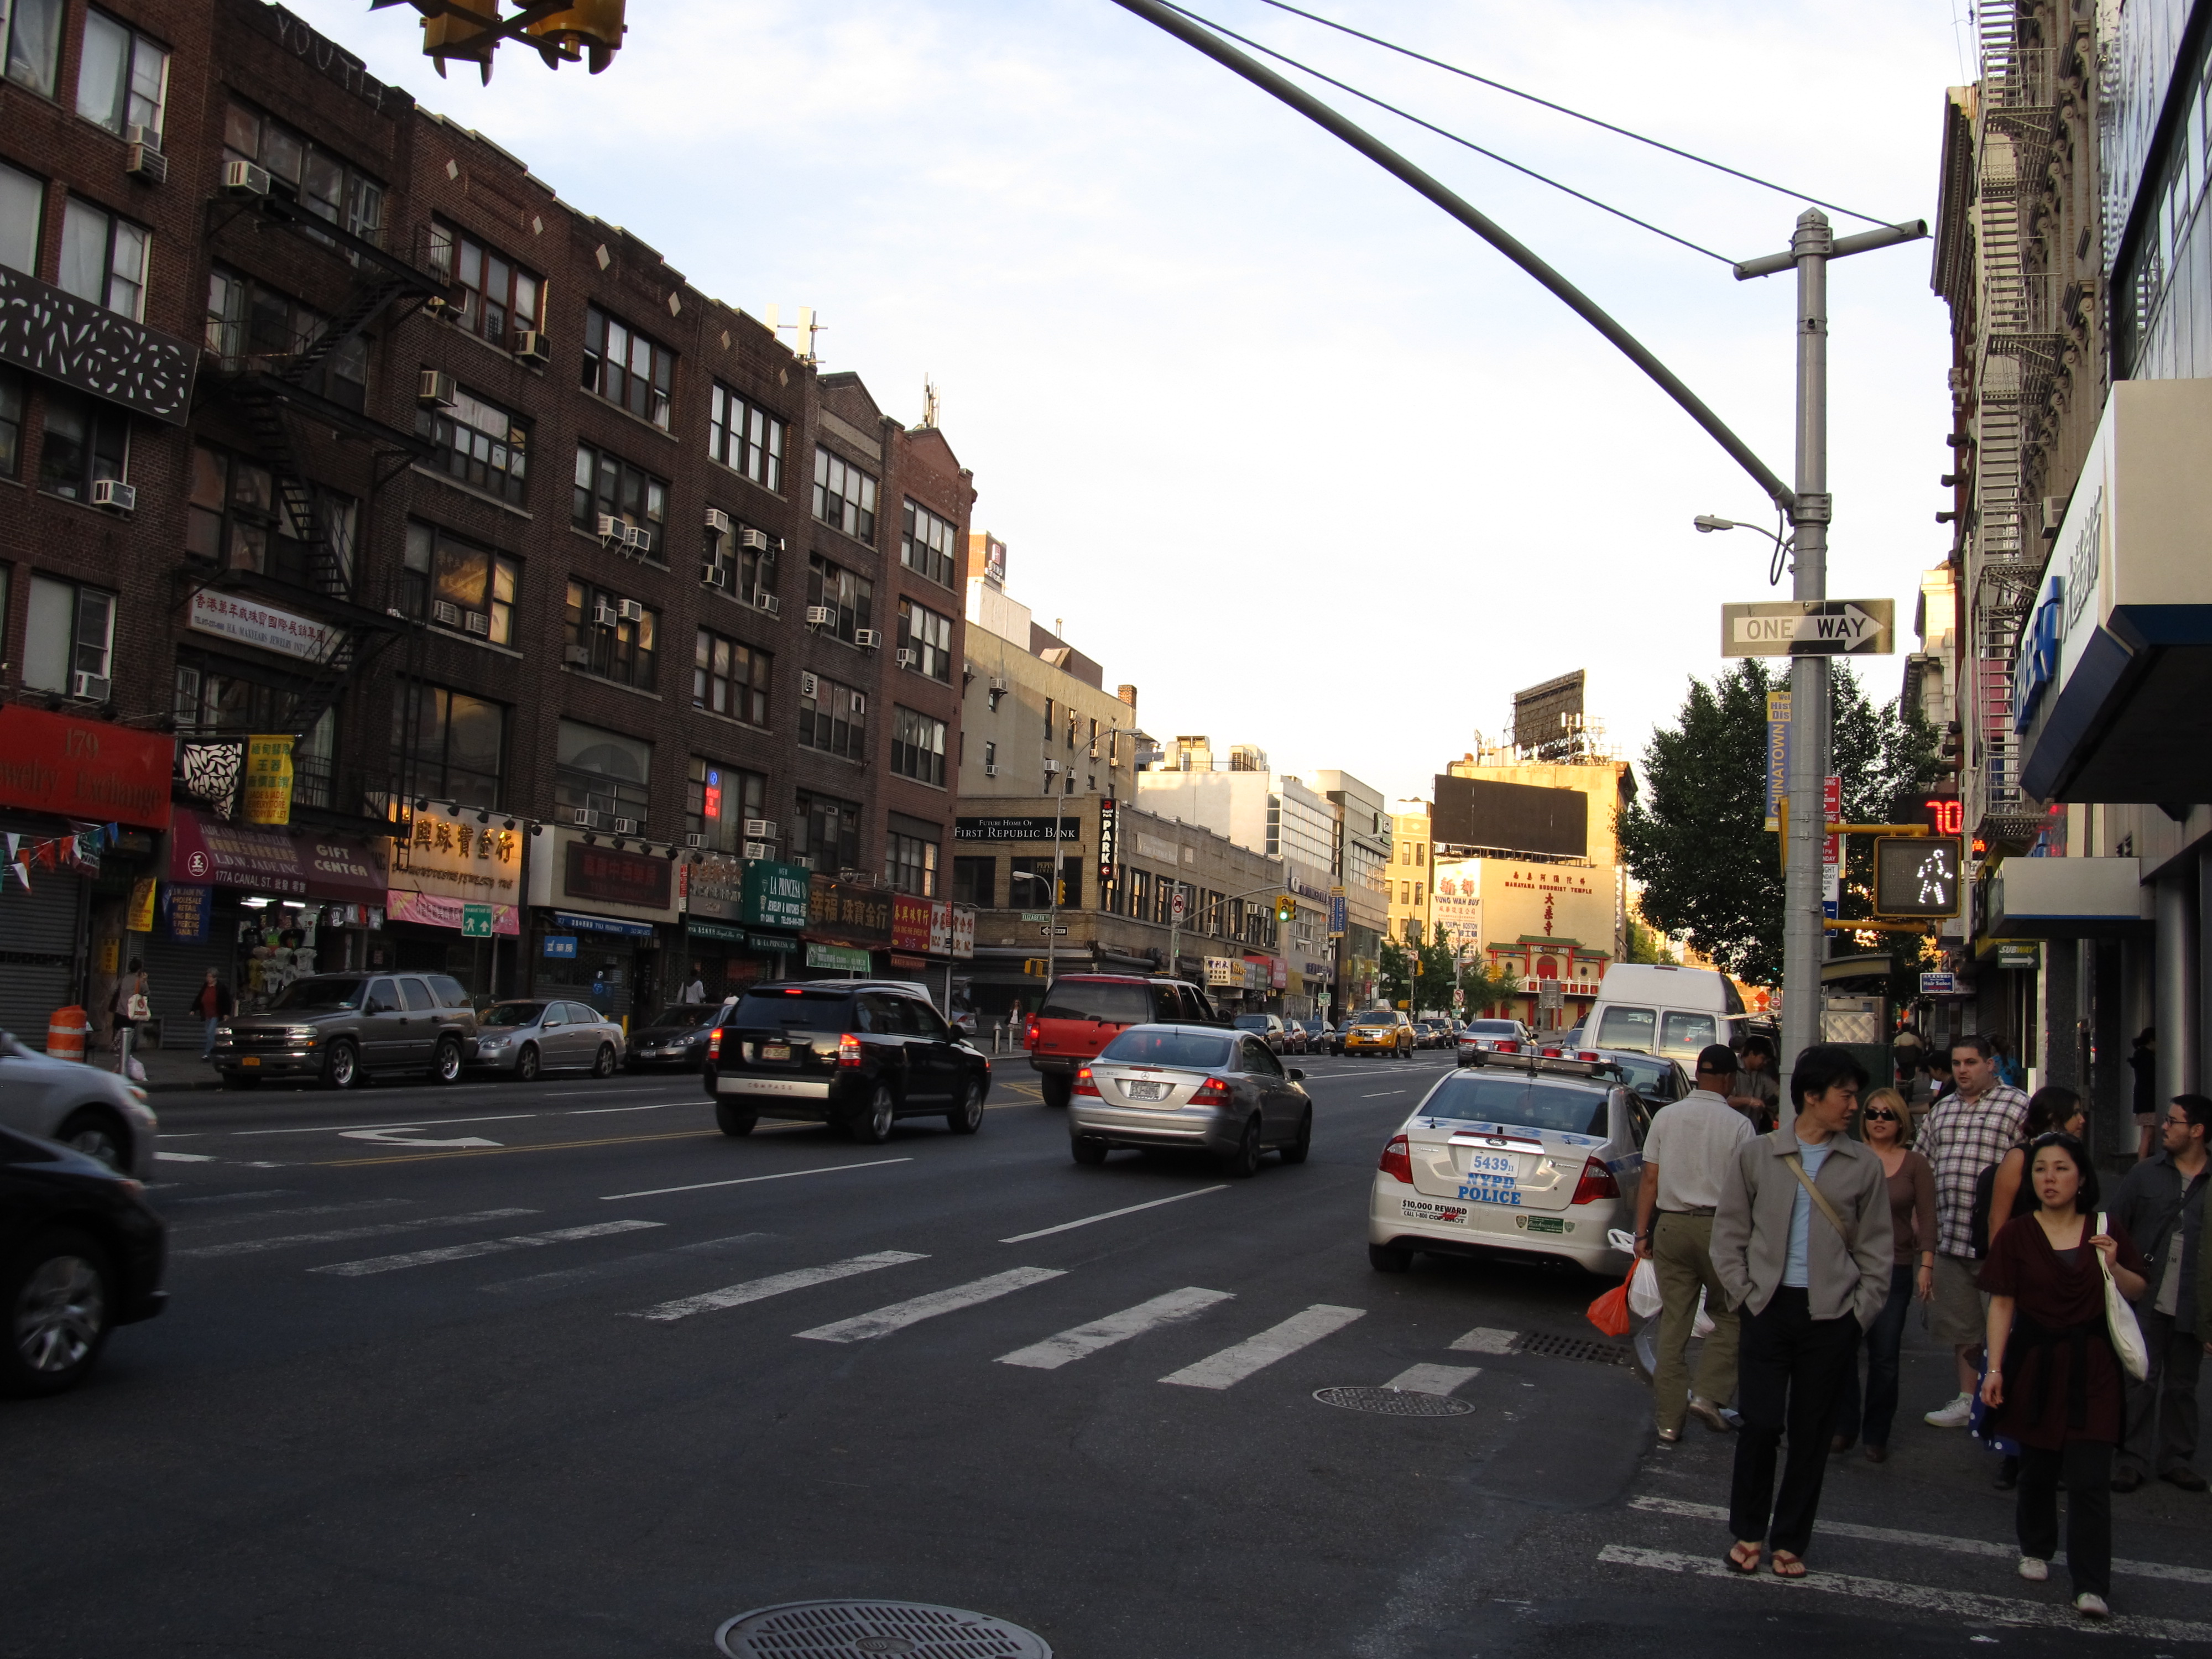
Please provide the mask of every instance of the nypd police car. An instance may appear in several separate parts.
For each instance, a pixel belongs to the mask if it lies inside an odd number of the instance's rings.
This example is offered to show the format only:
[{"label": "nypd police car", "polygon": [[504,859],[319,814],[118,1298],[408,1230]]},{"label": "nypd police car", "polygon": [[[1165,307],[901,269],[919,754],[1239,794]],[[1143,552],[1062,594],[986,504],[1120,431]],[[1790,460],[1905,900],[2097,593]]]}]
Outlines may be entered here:
[{"label": "nypd police car", "polygon": [[1369,1225],[1370,1264],[1381,1272],[1404,1272],[1416,1251],[1473,1255],[1498,1250],[1565,1257],[1595,1273],[1618,1277],[1628,1271],[1629,1259],[1607,1243],[1609,1229],[1632,1232],[1644,1141],[1651,1111],[1616,1065],[1602,1059],[1476,1051],[1470,1064],[1443,1075],[1385,1146],[1372,1186]]}]

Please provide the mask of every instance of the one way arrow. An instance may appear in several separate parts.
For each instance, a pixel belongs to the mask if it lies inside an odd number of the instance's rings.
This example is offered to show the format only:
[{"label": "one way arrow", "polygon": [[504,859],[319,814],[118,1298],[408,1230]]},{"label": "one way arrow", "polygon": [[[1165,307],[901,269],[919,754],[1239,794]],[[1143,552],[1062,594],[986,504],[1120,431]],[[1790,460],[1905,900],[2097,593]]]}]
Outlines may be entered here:
[{"label": "one way arrow", "polygon": [[419,1130],[428,1126],[393,1126],[386,1127],[339,1132],[344,1137],[388,1146],[449,1148],[489,1148],[500,1146],[503,1143],[477,1137],[441,1139],[419,1138]]}]

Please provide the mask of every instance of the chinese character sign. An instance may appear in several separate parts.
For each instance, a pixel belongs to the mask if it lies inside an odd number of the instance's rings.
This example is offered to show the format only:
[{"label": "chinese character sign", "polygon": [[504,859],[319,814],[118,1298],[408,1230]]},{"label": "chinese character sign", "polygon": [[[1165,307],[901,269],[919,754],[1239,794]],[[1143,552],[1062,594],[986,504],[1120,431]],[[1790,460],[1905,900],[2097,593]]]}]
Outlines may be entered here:
[{"label": "chinese character sign", "polygon": [[293,789],[293,738],[289,735],[266,734],[248,737],[243,781],[243,821],[252,825],[283,826],[289,823]]},{"label": "chinese character sign", "polygon": [[499,817],[480,822],[476,812],[434,806],[416,810],[403,835],[394,836],[390,884],[392,888],[473,902],[512,905],[521,902],[522,831],[505,827]]}]

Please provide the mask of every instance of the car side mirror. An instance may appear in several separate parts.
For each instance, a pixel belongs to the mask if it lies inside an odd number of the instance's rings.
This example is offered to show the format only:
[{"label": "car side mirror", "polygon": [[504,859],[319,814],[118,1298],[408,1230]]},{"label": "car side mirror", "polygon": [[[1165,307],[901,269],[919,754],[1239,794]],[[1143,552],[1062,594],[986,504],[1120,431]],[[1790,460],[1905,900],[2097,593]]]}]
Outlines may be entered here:
[{"label": "car side mirror", "polygon": [[1291,1068],[1288,1073],[1289,1079],[1293,1083],[1301,1083],[1306,1079],[1306,1073],[1301,1068]]}]

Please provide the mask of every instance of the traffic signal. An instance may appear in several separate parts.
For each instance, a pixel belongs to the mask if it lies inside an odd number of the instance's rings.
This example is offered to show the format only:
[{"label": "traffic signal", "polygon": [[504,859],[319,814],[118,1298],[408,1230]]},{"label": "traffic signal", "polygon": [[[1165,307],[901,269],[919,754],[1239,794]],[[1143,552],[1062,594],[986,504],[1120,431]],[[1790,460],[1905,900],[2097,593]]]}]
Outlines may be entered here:
[{"label": "traffic signal", "polygon": [[587,57],[590,73],[598,74],[608,67],[626,32],[625,0],[582,0],[524,26],[524,33],[547,50],[549,65],[557,56],[574,59],[580,56]]},{"label": "traffic signal", "polygon": [[586,59],[593,75],[606,70],[626,33],[625,0],[580,0],[564,6],[556,0],[514,0],[514,10],[507,11],[507,0],[369,0],[372,9],[407,3],[422,14],[424,54],[432,58],[441,77],[450,58],[475,64],[488,83],[494,53],[502,40],[516,40],[536,48],[549,67],[557,68],[560,62]]},{"label": "traffic signal", "polygon": [[1916,837],[1877,837],[1875,845],[1875,912],[1881,916],[1951,917],[1960,915],[1960,842],[1954,836]]},{"label": "traffic signal", "polygon": [[1286,893],[1279,897],[1275,908],[1275,917],[1279,926],[1287,926],[1295,919],[1297,905],[1295,896]]}]

